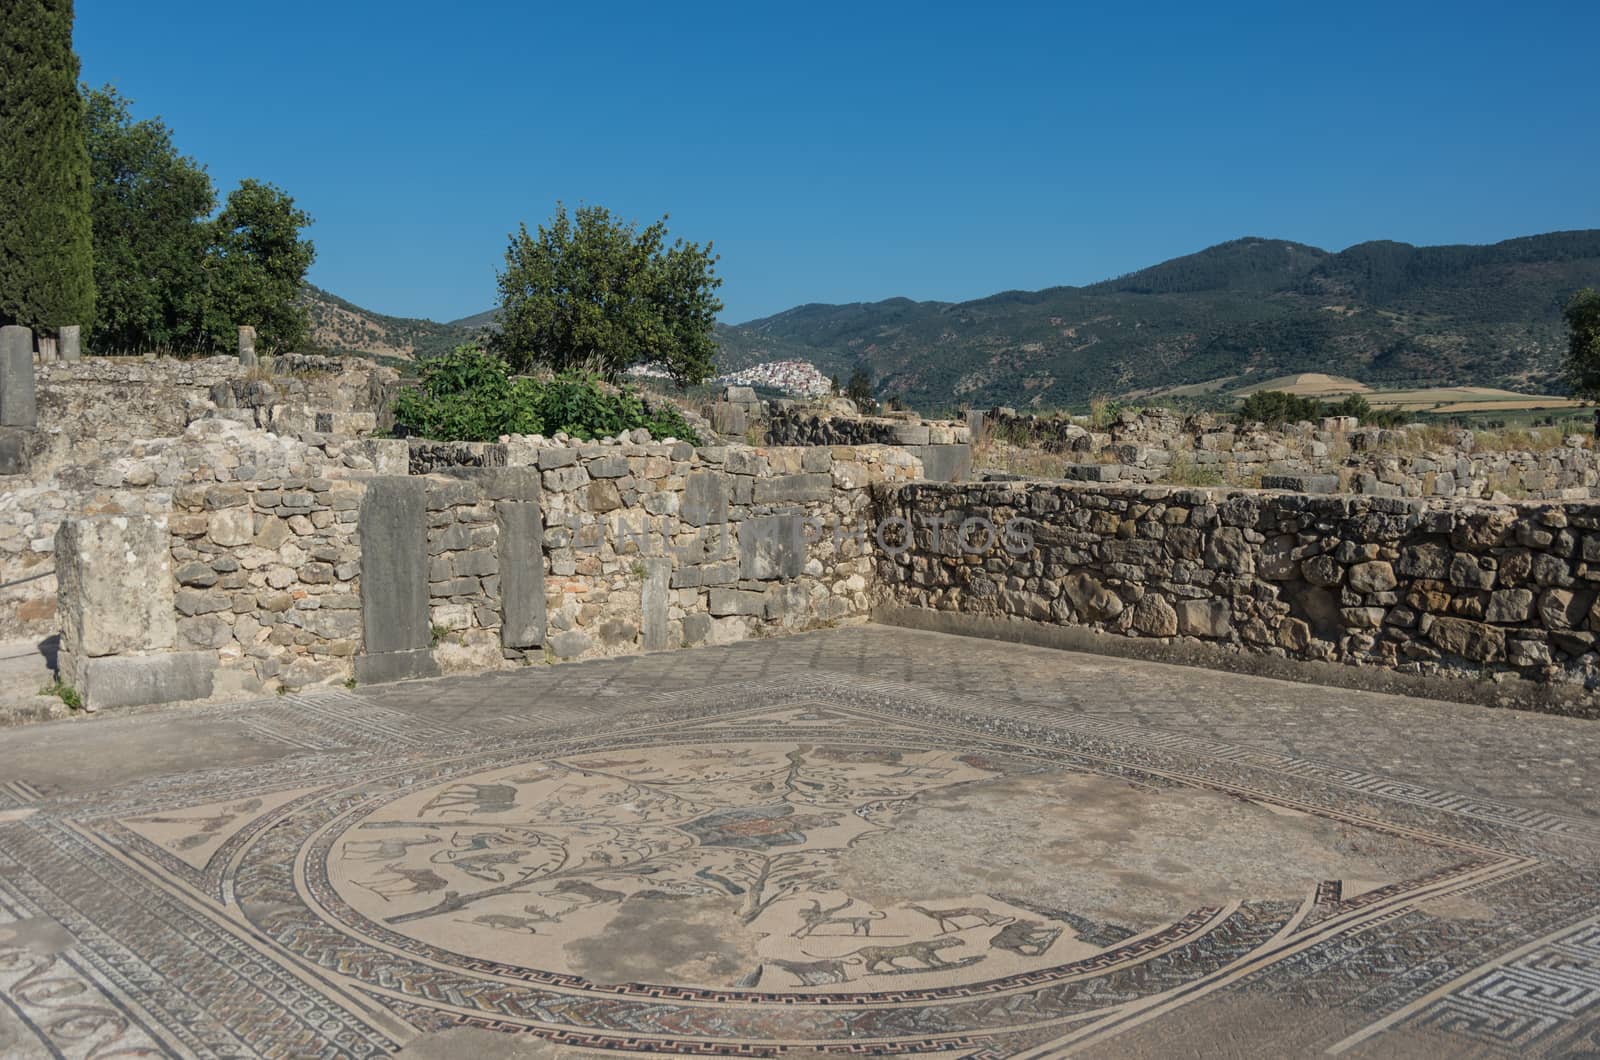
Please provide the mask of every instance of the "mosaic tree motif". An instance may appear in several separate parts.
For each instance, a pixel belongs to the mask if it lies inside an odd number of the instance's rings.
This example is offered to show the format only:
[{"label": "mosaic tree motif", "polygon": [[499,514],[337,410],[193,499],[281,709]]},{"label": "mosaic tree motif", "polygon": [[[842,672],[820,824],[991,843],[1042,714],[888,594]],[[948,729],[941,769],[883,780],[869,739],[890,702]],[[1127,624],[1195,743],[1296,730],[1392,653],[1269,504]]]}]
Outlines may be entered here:
[{"label": "mosaic tree motif", "polygon": [[[566,941],[599,930],[627,901],[697,899],[722,903],[727,915],[762,941],[760,951],[801,985],[846,981],[848,969],[878,975],[961,967],[984,955],[946,953],[965,945],[959,931],[1005,928],[1020,919],[1015,910],[957,907],[946,921],[914,905],[886,911],[849,895],[839,875],[838,857],[864,837],[891,827],[897,814],[920,794],[1002,775],[998,765],[939,752],[806,744],[724,744],[619,752],[539,762],[454,781],[393,802],[346,833],[329,868],[352,906],[390,928],[460,942],[461,928]],[[1041,955],[1061,932],[1041,925],[1034,933],[1009,935],[1001,948],[1019,954]],[[882,937],[901,941],[867,946]]]}]

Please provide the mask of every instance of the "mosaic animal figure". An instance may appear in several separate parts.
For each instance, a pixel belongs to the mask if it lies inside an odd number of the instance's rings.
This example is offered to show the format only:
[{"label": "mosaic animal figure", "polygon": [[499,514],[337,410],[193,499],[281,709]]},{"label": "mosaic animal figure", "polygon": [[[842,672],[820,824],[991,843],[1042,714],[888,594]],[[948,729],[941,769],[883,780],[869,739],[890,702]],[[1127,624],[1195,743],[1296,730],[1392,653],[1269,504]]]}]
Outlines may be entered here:
[{"label": "mosaic animal figure", "polygon": [[852,904],[854,900],[847,898],[842,904],[824,909],[816,899],[808,901],[809,908],[799,910],[802,926],[791,934],[791,938],[807,938],[822,926],[841,925],[849,927],[851,935],[870,936],[873,922],[884,919],[886,914],[880,911],[873,911],[863,916],[841,916],[837,915]]},{"label": "mosaic animal figure", "polygon": [[[538,933],[534,925],[537,921],[533,918],[499,914],[481,914],[468,921],[459,922],[479,925],[502,931],[509,931],[533,935]],[[547,920],[553,918],[541,918]]]},{"label": "mosaic animal figure", "polygon": [[583,880],[568,880],[560,883],[552,889],[554,893],[572,897],[575,901],[580,900],[583,905],[599,905],[620,903],[629,896],[625,892],[603,888]]},{"label": "mosaic animal figure", "polygon": [[849,965],[858,965],[862,963],[860,958],[807,961],[792,961],[774,958],[769,958],[765,962],[795,977],[799,986],[816,986],[842,984],[850,981],[845,968]]},{"label": "mosaic animal figure", "polygon": [[[941,934],[947,934],[967,928],[982,926],[998,926],[1011,923],[1015,918],[1010,916],[999,914],[982,907],[960,907],[949,909],[937,910],[911,904],[909,908],[933,919],[939,924]],[[965,919],[975,920],[979,922],[965,925],[960,922]]]},{"label": "mosaic animal figure", "polygon": [[[963,945],[962,940],[955,938],[937,938],[892,946],[878,946],[858,948],[844,957],[858,956],[868,974],[888,974],[916,971],[935,970],[969,964],[981,958],[974,958],[956,962],[945,959],[938,951],[949,947]],[[916,962],[909,967],[899,964],[903,960]]]},{"label": "mosaic animal figure", "polygon": [[[408,868],[399,863],[388,863],[383,866],[383,872],[388,878],[379,878],[365,883],[357,881],[357,885],[377,895],[385,901],[397,897],[415,894],[431,893],[446,889],[448,881],[430,868]],[[453,897],[454,892],[446,891],[446,899]]]},{"label": "mosaic animal figure", "polygon": [[429,836],[418,839],[390,838],[370,840],[352,840],[345,843],[342,848],[342,857],[346,860],[375,862],[380,861],[386,862],[405,857],[409,849],[413,847],[433,844],[439,842],[438,837]]},{"label": "mosaic animal figure", "polygon": [[514,809],[517,789],[513,784],[483,784],[465,783],[450,786],[422,807],[418,814],[419,818],[431,812],[437,812],[441,817],[452,813],[464,815],[499,813],[508,812]]},{"label": "mosaic animal figure", "polygon": [[1016,920],[1002,928],[990,941],[990,947],[1011,951],[1023,956],[1035,957],[1043,955],[1063,933],[1063,928],[1053,928],[1040,922],[1028,920]]}]

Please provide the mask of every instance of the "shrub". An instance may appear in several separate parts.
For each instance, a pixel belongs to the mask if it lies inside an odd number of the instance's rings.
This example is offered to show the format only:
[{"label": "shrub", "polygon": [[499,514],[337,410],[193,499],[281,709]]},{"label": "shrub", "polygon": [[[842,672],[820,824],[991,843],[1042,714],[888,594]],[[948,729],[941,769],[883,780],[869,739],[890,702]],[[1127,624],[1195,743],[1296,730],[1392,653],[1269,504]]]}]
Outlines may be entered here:
[{"label": "shrub", "polygon": [[1242,422],[1260,422],[1270,426],[1276,426],[1303,421],[1313,421],[1321,417],[1322,407],[1318,401],[1279,391],[1258,391],[1249,395],[1241,407],[1239,415]]},{"label": "shrub", "polygon": [[1404,412],[1398,409],[1382,410],[1375,410],[1362,395],[1352,394],[1338,402],[1325,407],[1324,414],[1330,416],[1347,416],[1356,418],[1361,425],[1392,428],[1401,426],[1408,422],[1408,418]]},{"label": "shrub", "polygon": [[419,385],[398,395],[393,408],[398,432],[444,441],[492,441],[505,434],[553,434],[561,432],[584,440],[643,427],[656,438],[675,437],[698,445],[699,437],[676,407],[666,402],[650,403],[631,390],[609,388],[590,375],[566,374],[547,380],[511,376],[503,360],[470,344],[421,363]]}]

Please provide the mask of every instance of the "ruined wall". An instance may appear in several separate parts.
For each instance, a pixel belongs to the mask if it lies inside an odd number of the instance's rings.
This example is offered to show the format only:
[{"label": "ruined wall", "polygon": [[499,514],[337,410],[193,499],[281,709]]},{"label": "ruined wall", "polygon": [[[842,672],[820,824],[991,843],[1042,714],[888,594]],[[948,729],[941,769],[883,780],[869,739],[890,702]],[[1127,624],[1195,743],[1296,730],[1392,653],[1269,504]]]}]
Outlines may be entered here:
[{"label": "ruined wall", "polygon": [[873,485],[906,483],[922,475],[919,461],[893,447],[779,448],[695,447],[681,444],[541,449],[537,466],[542,469],[550,652],[562,658],[741,640],[765,629],[804,629],[868,615],[872,561],[868,553]]},{"label": "ruined wall", "polygon": [[1415,425],[1399,429],[1360,428],[1352,418],[1336,417],[1269,430],[1260,425],[1243,425],[1205,413],[1185,418],[1165,409],[1127,412],[1097,430],[1071,418],[1025,416],[1001,409],[973,415],[980,436],[993,445],[1029,447],[1060,456],[1059,476],[1080,481],[1228,485],[1307,492],[1356,493],[1375,496],[1480,499],[1586,499],[1600,494],[1600,455],[1583,436],[1562,437],[1543,450],[1484,448],[1473,432]]},{"label": "ruined wall", "polygon": [[[390,395],[396,374],[362,361],[292,355],[276,359],[274,374],[242,370],[237,358],[97,358],[37,365],[38,429],[29,432],[31,464],[24,473],[0,477],[0,639],[49,635],[55,631],[54,537],[60,522],[69,515],[161,512],[171,510],[171,487],[237,464],[283,464],[299,446],[319,451],[310,458],[353,470],[373,470],[372,455],[382,450],[352,436],[375,426]],[[277,431],[277,438],[258,431],[247,445],[217,432],[247,431],[258,422]],[[248,452],[215,452],[207,447],[219,444]],[[385,474],[404,469],[402,444],[399,467],[377,468]]]},{"label": "ruined wall", "polygon": [[922,420],[910,414],[884,417],[861,417],[778,402],[773,408],[765,429],[766,443],[778,446],[888,445],[903,447],[923,462],[925,476],[934,481],[961,481],[970,477],[972,468],[972,433],[966,425]]},{"label": "ruined wall", "polygon": [[[1498,505],[1166,487],[1093,486],[1038,482],[955,486],[914,484],[896,492],[890,509],[918,527],[912,548],[878,560],[884,602],[911,608],[1078,628],[1180,649],[1150,656],[1215,662],[1215,653],[1356,666],[1473,685],[1470,699],[1516,698],[1529,683],[1592,703],[1600,678],[1595,631],[1600,628],[1600,505],[1587,503]],[[1019,518],[1029,526],[1027,547],[1009,552],[1000,541],[980,555],[963,554],[953,525],[934,538],[930,521],[949,512],[991,520],[997,527]]]},{"label": "ruined wall", "polygon": [[[213,418],[117,466],[122,482],[143,482],[144,518],[69,518],[56,538],[70,549],[60,592],[68,676],[95,686],[91,706],[149,702],[152,688],[206,689],[205,695],[270,691],[349,679],[376,680],[713,643],[864,618],[870,610],[872,489],[907,483],[922,474],[916,458],[890,447],[761,450],[650,443],[521,448],[513,468],[456,468],[445,474],[405,476],[408,446],[398,439],[308,443]],[[83,646],[75,629],[128,623],[96,612],[89,595],[126,546],[122,525],[157,529],[168,553],[118,568],[132,601],[166,601],[172,636],[106,650]]]}]

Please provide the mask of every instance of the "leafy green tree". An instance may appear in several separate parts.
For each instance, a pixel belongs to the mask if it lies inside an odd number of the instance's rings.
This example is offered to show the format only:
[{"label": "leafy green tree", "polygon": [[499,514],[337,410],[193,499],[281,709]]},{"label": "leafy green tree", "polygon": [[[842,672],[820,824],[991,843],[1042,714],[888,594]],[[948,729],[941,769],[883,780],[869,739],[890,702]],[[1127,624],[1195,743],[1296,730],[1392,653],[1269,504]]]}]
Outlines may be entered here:
[{"label": "leafy green tree", "polygon": [[1592,288],[1585,288],[1577,293],[1565,307],[1564,313],[1569,329],[1569,346],[1564,364],[1565,374],[1574,394],[1587,400],[1600,401],[1600,292]]},{"label": "leafy green tree", "polygon": [[248,178],[230,194],[220,214],[209,226],[209,244],[204,265],[207,282],[203,331],[212,346],[227,349],[235,340],[238,325],[255,325],[261,350],[267,353],[290,351],[307,342],[310,316],[300,299],[307,271],[315,258],[315,247],[301,233],[311,222],[310,216],[296,207],[293,199],[272,185]]},{"label": "leafy green tree", "polygon": [[203,268],[211,232],[206,220],[217,205],[212,182],[201,165],[177,152],[169,129],[157,119],[134,121],[128,100],[109,86],[85,92],[88,148],[91,163],[95,274],[99,308],[91,345],[104,352],[204,346],[201,330],[207,285]]},{"label": "leafy green tree", "polygon": [[845,391],[845,396],[855,403],[861,411],[871,411],[876,405],[871,374],[864,368],[857,367],[852,373]]},{"label": "leafy green tree", "polygon": [[1240,408],[1239,417],[1242,423],[1260,422],[1270,426],[1276,426],[1303,421],[1313,421],[1321,417],[1322,407],[1318,401],[1279,391],[1258,391],[1249,395]]},{"label": "leafy green tree", "polygon": [[604,207],[580,207],[572,217],[560,203],[553,218],[531,235],[524,224],[510,237],[505,270],[499,274],[501,332],[497,347],[518,371],[542,364],[558,371],[593,369],[615,378],[633,364],[662,361],[679,384],[699,383],[714,373],[713,327],[722,306],[715,293],[721,284],[711,244],[667,243],[666,217],[644,229],[617,220]]},{"label": "leafy green tree", "polygon": [[79,62],[72,50],[73,0],[8,0],[0,9],[0,323],[18,323],[39,329],[93,324],[95,299],[91,235],[89,163],[85,146],[83,104],[78,92]]}]

